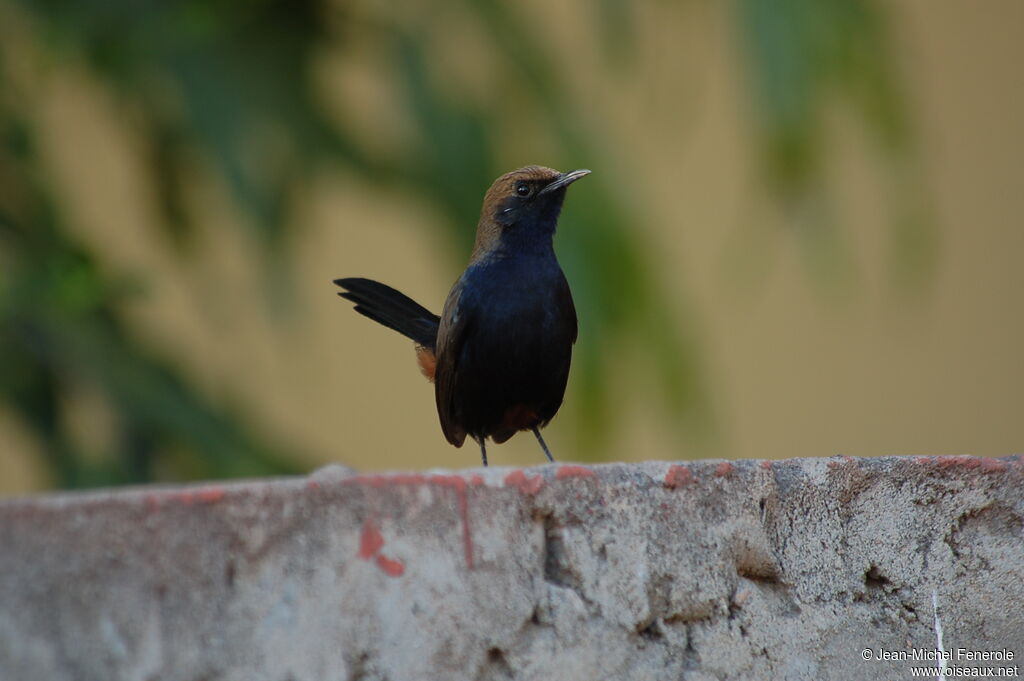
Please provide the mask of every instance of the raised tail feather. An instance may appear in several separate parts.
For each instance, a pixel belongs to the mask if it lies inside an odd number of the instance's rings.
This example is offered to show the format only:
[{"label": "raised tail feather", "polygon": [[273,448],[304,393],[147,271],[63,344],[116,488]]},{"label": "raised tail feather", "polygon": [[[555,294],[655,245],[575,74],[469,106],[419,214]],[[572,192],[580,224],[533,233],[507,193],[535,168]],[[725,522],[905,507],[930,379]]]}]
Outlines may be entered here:
[{"label": "raised tail feather", "polygon": [[340,278],[333,282],[343,289],[338,295],[354,303],[357,312],[409,338],[419,345],[434,351],[435,347],[440,318],[405,295],[390,287],[375,281],[363,278]]}]

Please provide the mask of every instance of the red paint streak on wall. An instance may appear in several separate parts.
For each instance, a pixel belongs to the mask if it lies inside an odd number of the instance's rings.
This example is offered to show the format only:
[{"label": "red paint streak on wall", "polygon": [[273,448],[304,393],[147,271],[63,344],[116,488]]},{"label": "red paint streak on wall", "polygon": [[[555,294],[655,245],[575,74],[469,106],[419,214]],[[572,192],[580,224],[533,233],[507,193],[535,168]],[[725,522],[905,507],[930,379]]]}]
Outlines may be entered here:
[{"label": "red paint streak on wall", "polygon": [[397,560],[391,559],[383,555],[376,555],[376,564],[384,573],[391,577],[399,577],[403,575],[405,569],[403,563]]},{"label": "red paint streak on wall", "polygon": [[161,493],[150,491],[144,494],[144,502],[145,506],[148,511],[156,511],[162,504],[163,501]]},{"label": "red paint streak on wall", "polygon": [[385,541],[379,529],[371,518],[367,518],[364,524],[360,540],[359,558],[365,560],[374,559],[378,568],[390,577],[398,577],[404,574],[405,567],[401,561],[387,557],[381,553]]},{"label": "red paint streak on wall", "polygon": [[[472,570],[474,566],[473,551],[473,541],[470,526],[468,506],[468,499],[464,484],[456,488],[459,506],[459,512],[462,520],[463,532],[464,557],[467,569]],[[462,478],[457,479],[462,483]]]},{"label": "red paint streak on wall", "polygon": [[507,487],[513,487],[517,489],[522,493],[530,495],[536,495],[543,487],[545,483],[542,475],[528,476],[521,470],[516,470],[509,473],[504,479],[504,485]]},{"label": "red paint streak on wall", "polygon": [[[465,562],[468,569],[473,569],[474,563],[473,556],[474,552],[469,515],[468,499],[466,491],[467,483],[465,479],[456,475],[439,475],[427,476],[419,474],[400,474],[396,475],[360,475],[344,480],[342,484],[353,484],[374,487],[394,487],[431,485],[453,489],[457,498],[458,510],[462,524],[463,545]],[[475,486],[483,484],[483,479],[477,475],[470,479],[471,484]]]},{"label": "red paint streak on wall", "polygon": [[714,474],[717,477],[726,477],[732,474],[734,470],[734,466],[729,462],[721,462],[716,468]]},{"label": "red paint streak on wall", "polygon": [[672,489],[678,488],[695,481],[695,478],[691,470],[686,465],[674,465],[669,468],[665,476],[663,485]]},{"label": "red paint streak on wall", "polygon": [[1004,471],[1007,467],[1006,463],[998,459],[992,458],[981,458],[981,467],[984,472],[997,472]]},{"label": "red paint streak on wall", "polygon": [[762,460],[760,463],[760,467],[765,470],[771,470],[773,466],[773,464],[771,460]]},{"label": "red paint streak on wall", "polygon": [[937,457],[937,463],[940,468],[958,467],[969,468],[967,469],[981,467],[981,459],[968,456],[952,456],[944,457]]},{"label": "red paint streak on wall", "polygon": [[148,509],[155,510],[167,502],[177,502],[184,505],[191,505],[195,503],[204,503],[211,504],[223,500],[226,495],[225,489],[218,487],[209,487],[197,489],[186,489],[170,491],[158,491],[148,493],[145,497],[145,502]]},{"label": "red paint streak on wall", "polygon": [[560,480],[570,478],[596,478],[596,473],[588,467],[576,465],[565,465],[560,466],[556,474],[556,479]]},{"label": "red paint streak on wall", "polygon": [[373,557],[380,551],[384,544],[383,536],[372,519],[367,518],[364,524],[360,541],[360,547],[358,555],[361,559],[368,560]]},{"label": "red paint streak on wall", "polygon": [[474,566],[473,551],[473,544],[468,511],[468,498],[466,492],[466,482],[462,477],[454,475],[449,476],[435,475],[430,480],[437,485],[451,487],[455,490],[461,519],[463,527],[463,539],[464,557],[467,569],[472,570]]},{"label": "red paint streak on wall", "polygon": [[[983,472],[988,473],[1006,471],[1011,464],[997,458],[968,456],[962,455],[960,456],[922,456],[914,457],[913,461],[920,465],[930,465],[941,469],[950,468],[979,469]],[[1019,458],[1015,461],[1018,466],[1024,464],[1024,459]]]},{"label": "red paint streak on wall", "polygon": [[222,488],[216,487],[211,487],[203,489],[196,490],[194,494],[195,499],[204,503],[214,503],[222,500],[225,496],[225,492]]},{"label": "red paint streak on wall", "polygon": [[858,463],[853,457],[847,456],[843,456],[841,461],[832,460],[827,465],[830,470],[837,470],[843,468],[844,466],[856,468],[858,467]]}]

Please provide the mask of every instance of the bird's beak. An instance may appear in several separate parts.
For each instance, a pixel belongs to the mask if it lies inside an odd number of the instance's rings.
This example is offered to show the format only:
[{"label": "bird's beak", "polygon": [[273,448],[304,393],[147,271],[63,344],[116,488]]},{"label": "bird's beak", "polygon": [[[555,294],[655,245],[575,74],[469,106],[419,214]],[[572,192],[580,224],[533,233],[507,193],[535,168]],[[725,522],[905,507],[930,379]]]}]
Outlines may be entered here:
[{"label": "bird's beak", "polygon": [[566,187],[577,180],[591,173],[590,169],[580,169],[562,174],[556,179],[544,187],[540,192],[541,195]]}]

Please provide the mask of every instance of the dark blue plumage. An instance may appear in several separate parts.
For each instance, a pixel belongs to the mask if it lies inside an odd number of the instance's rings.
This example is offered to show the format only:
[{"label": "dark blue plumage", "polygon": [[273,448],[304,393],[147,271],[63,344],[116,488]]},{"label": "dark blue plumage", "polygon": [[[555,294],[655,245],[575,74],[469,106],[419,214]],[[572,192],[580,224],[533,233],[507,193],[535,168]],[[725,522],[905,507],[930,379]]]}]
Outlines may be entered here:
[{"label": "dark blue plumage", "polygon": [[438,413],[446,440],[460,447],[468,434],[480,444],[483,463],[487,464],[485,440],[489,437],[499,444],[521,430],[532,430],[550,460],[551,456],[539,432],[554,416],[562,403],[577,332],[577,319],[569,287],[554,253],[552,241],[567,186],[590,172],[585,170],[564,173],[532,165],[497,178],[485,197],[475,247],[466,271],[453,286],[439,318],[396,290],[366,279],[340,279],[334,282],[346,290],[340,295],[356,303],[356,310],[416,341],[425,374],[433,375]]}]

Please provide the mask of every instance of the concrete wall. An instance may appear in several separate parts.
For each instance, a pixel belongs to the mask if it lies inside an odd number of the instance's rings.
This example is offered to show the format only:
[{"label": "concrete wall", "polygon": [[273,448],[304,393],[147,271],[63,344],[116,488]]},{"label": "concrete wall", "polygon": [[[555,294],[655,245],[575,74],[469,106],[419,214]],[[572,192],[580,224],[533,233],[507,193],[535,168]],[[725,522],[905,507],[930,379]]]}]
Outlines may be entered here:
[{"label": "concrete wall", "polygon": [[1024,460],[958,457],[666,463],[584,467],[569,465],[414,475],[359,476],[331,467],[306,478],[165,489],[154,488],[0,501],[0,680],[233,680],[564,679],[910,679],[912,662],[861,658],[936,648],[938,628],[958,667],[955,650],[1006,651],[1015,658],[974,664],[1020,668],[1024,642]]}]

